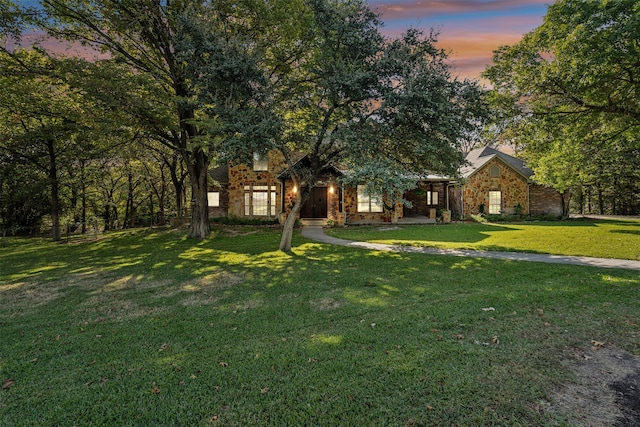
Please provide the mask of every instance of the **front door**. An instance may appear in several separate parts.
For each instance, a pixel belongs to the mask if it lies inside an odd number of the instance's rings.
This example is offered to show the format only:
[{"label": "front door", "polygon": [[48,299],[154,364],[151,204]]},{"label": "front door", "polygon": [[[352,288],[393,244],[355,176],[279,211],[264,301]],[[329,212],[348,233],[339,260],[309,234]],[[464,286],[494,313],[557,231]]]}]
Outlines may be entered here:
[{"label": "front door", "polygon": [[309,198],[306,203],[301,207],[300,218],[327,218],[327,187],[316,187],[311,189],[311,193]]}]

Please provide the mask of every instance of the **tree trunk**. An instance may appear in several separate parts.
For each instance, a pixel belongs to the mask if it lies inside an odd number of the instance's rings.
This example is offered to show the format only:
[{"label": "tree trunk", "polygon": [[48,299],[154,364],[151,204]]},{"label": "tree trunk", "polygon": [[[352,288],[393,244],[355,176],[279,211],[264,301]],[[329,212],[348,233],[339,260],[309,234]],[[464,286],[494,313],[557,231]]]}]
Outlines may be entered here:
[{"label": "tree trunk", "polygon": [[157,225],[164,226],[165,224],[165,200],[167,187],[165,174],[164,170],[161,165],[161,188],[159,198],[159,203],[158,210],[159,208]]},{"label": "tree trunk", "polygon": [[178,166],[182,164],[179,162],[177,157],[174,157],[171,162],[165,162],[169,167],[170,177],[175,189],[175,194],[176,210],[178,217],[182,217],[184,214],[184,204],[183,202],[185,198],[184,181],[184,174],[178,172]]},{"label": "tree trunk", "polygon": [[569,190],[565,190],[565,191],[561,193],[562,205],[562,217],[566,219],[569,215],[570,209],[571,191]]},{"label": "tree trunk", "polygon": [[210,231],[207,194],[208,190],[208,174],[209,158],[202,150],[198,150],[192,154],[191,161],[187,162],[189,169],[191,181],[192,195],[191,203],[192,213],[191,224],[189,228],[188,236],[191,238],[203,239],[209,235]]},{"label": "tree trunk", "polygon": [[49,155],[49,179],[51,187],[51,208],[52,230],[52,240],[57,242],[61,240],[61,234],[59,212],[60,208],[59,197],[59,183],[57,175],[56,155],[54,148],[54,142],[50,140],[47,143]]},{"label": "tree trunk", "polygon": [[284,252],[290,252],[294,225],[304,203],[309,197],[311,193],[311,187],[307,186],[302,188],[298,193],[294,205],[286,219],[284,225],[279,249]]},{"label": "tree trunk", "polygon": [[598,200],[599,214],[602,215],[605,213],[604,210],[604,198],[602,189],[601,184],[598,184],[597,192],[598,194]]},{"label": "tree trunk", "polygon": [[87,230],[87,201],[86,193],[85,170],[85,165],[84,161],[81,161],[81,220],[81,233],[85,234]]}]

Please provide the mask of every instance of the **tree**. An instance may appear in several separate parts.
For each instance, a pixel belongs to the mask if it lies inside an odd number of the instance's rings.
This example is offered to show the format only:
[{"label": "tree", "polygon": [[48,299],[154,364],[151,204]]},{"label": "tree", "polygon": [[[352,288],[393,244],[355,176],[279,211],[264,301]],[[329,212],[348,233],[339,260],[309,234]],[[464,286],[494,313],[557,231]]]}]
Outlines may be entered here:
[{"label": "tree", "polygon": [[67,73],[74,73],[78,63],[74,60],[54,59],[37,50],[19,50],[15,52],[0,49],[0,80],[4,89],[0,94],[0,110],[2,114],[2,128],[0,132],[0,149],[14,157],[30,164],[47,177],[50,191],[50,201],[53,240],[58,241],[61,237],[60,221],[61,205],[61,163],[73,161],[73,156],[81,149],[78,140],[90,116],[82,94],[67,84],[64,77]]},{"label": "tree", "polygon": [[[354,172],[347,178],[352,182],[367,182],[369,193],[386,194],[391,205],[400,200],[396,195],[416,184],[410,174],[430,172],[455,174],[462,160],[459,145],[464,134],[476,128],[482,115],[482,98],[480,89],[473,82],[452,80],[448,71],[445,52],[434,47],[435,35],[412,30],[396,40],[388,40],[380,34],[381,20],[361,0],[310,0],[306,3],[308,12],[300,14],[310,21],[300,45],[307,46],[296,59],[296,67],[280,77],[275,91],[284,129],[273,145],[284,154],[292,180],[298,189],[293,207],[285,222],[280,247],[284,252],[290,250],[294,222],[322,171],[332,166],[346,165]],[[303,154],[307,161],[295,161]]]},{"label": "tree", "polygon": [[[139,0],[106,1],[88,0],[41,0],[45,12],[37,24],[52,36],[85,43],[110,53],[113,59],[126,64],[138,74],[153,82],[148,94],[153,96],[146,105],[139,103],[135,112],[155,133],[158,138],[182,156],[189,172],[192,194],[191,207],[192,219],[189,233],[191,237],[204,238],[209,232],[207,197],[207,174],[210,161],[221,153],[233,153],[234,142],[224,138],[231,133],[236,140],[246,131],[238,126],[239,109],[247,112],[258,103],[250,98],[258,92],[252,49],[256,46],[248,35],[252,32],[251,23],[255,18],[251,2],[233,3],[222,0],[212,2],[199,0],[169,1]],[[248,133],[253,133],[257,127],[250,127]],[[230,142],[230,147],[224,147],[225,142]]]},{"label": "tree", "polygon": [[[619,191],[619,177],[607,179],[603,166],[615,158],[625,170],[637,169],[640,156],[640,140],[636,137],[640,124],[640,79],[637,72],[640,47],[637,36],[640,31],[640,4],[634,0],[596,1],[559,0],[550,6],[542,25],[524,36],[517,45],[501,48],[494,53],[494,64],[483,74],[494,84],[495,96],[509,111],[505,116],[510,119],[509,129],[515,140],[523,149],[523,154],[535,173],[534,177],[538,182],[554,186],[562,192],[581,189],[586,185],[604,185]],[[622,197],[635,205],[630,211],[639,212],[640,207],[630,194]],[[632,185],[626,189],[637,194],[639,187]],[[624,158],[618,155],[622,152],[628,153]]]}]

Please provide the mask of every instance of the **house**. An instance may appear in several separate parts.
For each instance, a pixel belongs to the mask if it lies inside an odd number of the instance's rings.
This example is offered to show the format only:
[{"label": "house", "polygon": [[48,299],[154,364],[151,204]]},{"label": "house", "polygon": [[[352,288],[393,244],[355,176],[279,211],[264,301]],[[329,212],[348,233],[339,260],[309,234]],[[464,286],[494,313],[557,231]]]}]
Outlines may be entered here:
[{"label": "house", "polygon": [[[398,205],[393,211],[386,211],[380,197],[370,196],[365,193],[364,186],[346,186],[340,183],[340,178],[346,171],[331,166],[322,172],[300,214],[301,219],[331,220],[338,224],[353,223],[372,223],[418,219],[422,222],[434,222],[441,212],[453,211],[454,217],[466,218],[471,214],[482,212],[492,214],[545,214],[562,215],[561,199],[558,191],[532,183],[530,179],[533,173],[521,160],[496,150],[486,147],[469,152],[467,159],[468,164],[461,169],[462,180],[455,180],[445,176],[427,175],[416,177],[417,186],[402,196],[411,203],[411,207]],[[253,165],[224,165],[210,171],[209,211],[211,217],[228,216],[247,218],[277,219],[282,223],[291,209],[297,188],[293,184],[282,156],[272,152],[265,156],[254,155]],[[304,162],[307,158],[303,157],[297,161]]]},{"label": "house", "polygon": [[537,184],[531,180],[533,173],[522,160],[498,150],[488,147],[476,148],[468,153],[465,159],[467,163],[460,171],[461,179],[459,184],[451,187],[450,208],[459,218],[467,218],[472,214],[483,213],[501,215],[519,214],[528,215],[546,215],[562,216],[562,198],[560,193],[555,189]]}]

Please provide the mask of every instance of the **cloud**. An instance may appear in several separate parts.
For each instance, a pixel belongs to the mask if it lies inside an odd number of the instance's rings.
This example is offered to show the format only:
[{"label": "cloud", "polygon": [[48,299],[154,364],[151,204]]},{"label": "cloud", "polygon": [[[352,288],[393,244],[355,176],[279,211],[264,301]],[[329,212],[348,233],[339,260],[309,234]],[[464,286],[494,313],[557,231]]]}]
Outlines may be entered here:
[{"label": "cloud", "polygon": [[553,0],[478,0],[418,1],[401,0],[396,2],[387,0],[372,0],[368,2],[372,9],[376,10],[381,13],[386,20],[400,20],[413,18],[417,16],[441,17],[444,16],[459,16],[476,14],[497,13],[521,13],[532,10],[539,9],[545,10],[547,5]]},{"label": "cloud", "polygon": [[503,45],[512,45],[518,42],[524,34],[542,24],[549,0],[477,0],[415,1],[401,0],[397,2],[390,0],[369,0],[370,6],[380,12],[385,25],[382,30],[388,37],[396,37],[411,27],[423,29],[427,32],[432,28],[438,33],[438,46],[450,52],[451,62],[455,72],[462,77],[478,78],[480,74],[492,60],[493,51]]}]

